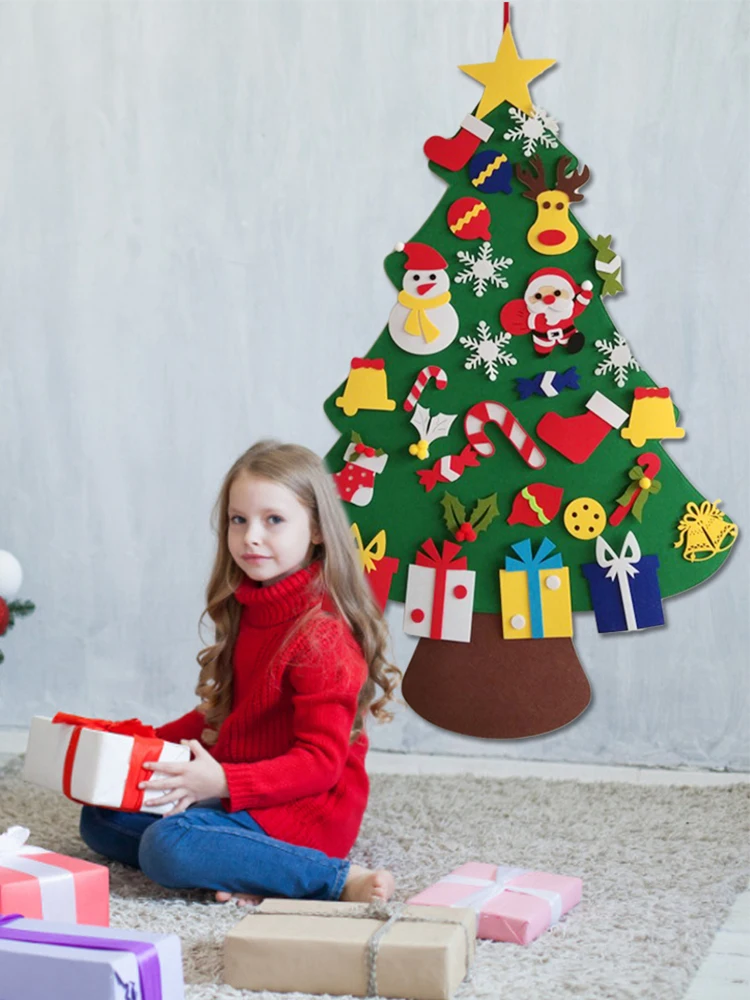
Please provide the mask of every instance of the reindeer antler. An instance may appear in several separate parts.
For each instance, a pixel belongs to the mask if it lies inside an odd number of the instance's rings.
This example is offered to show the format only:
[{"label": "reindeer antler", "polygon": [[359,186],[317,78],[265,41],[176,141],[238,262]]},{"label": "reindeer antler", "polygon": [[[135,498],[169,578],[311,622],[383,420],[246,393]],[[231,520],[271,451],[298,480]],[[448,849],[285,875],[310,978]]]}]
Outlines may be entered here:
[{"label": "reindeer antler", "polygon": [[535,201],[537,196],[546,190],[548,190],[545,177],[543,164],[540,156],[537,154],[529,160],[529,166],[533,168],[534,172],[523,170],[520,163],[516,165],[515,172],[517,179],[529,189],[523,192],[523,196]]},{"label": "reindeer antler", "polygon": [[557,162],[556,175],[556,185],[555,189],[567,194],[571,203],[583,200],[584,196],[577,192],[579,188],[583,187],[590,177],[590,172],[588,167],[584,166],[580,172],[573,172],[566,176],[567,169],[571,162],[571,157],[563,157]]}]

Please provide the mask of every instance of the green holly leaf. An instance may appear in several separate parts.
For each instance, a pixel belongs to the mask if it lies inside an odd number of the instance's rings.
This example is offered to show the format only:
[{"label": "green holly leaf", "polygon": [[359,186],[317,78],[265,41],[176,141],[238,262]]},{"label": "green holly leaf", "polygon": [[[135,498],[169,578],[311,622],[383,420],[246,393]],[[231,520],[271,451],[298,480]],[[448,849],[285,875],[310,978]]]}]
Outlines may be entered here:
[{"label": "green holly leaf", "polygon": [[469,521],[470,524],[477,534],[487,529],[492,522],[499,514],[499,510],[497,504],[497,493],[496,493],[482,499],[478,500],[471,514]]},{"label": "green holly leaf", "polygon": [[444,518],[449,531],[454,534],[465,521],[466,516],[464,507],[456,497],[446,492],[441,501],[444,511]]}]

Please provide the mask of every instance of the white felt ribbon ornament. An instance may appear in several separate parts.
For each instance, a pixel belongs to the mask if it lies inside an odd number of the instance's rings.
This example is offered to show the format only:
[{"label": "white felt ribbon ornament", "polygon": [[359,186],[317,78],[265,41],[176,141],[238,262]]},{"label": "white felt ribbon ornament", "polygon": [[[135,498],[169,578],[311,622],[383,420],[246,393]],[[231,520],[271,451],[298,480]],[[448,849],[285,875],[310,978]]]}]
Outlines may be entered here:
[{"label": "white felt ribbon ornament", "polygon": [[556,892],[527,886],[515,886],[507,883],[523,875],[530,874],[529,870],[498,865],[494,879],[487,879],[457,875],[449,875],[439,881],[479,887],[476,892],[461,900],[450,905],[454,907],[469,907],[479,913],[484,905],[505,891],[535,896],[546,901],[550,908],[550,927],[558,922],[562,912],[562,895]]},{"label": "white felt ribbon ornament", "polygon": [[13,826],[0,836],[0,868],[32,876],[39,881],[43,919],[47,920],[67,922],[76,921],[76,895],[74,877],[72,873],[51,863],[33,859],[35,855],[49,856],[49,852],[41,848],[25,845],[29,835],[29,829],[19,826]]},{"label": "white felt ribbon ornament", "polygon": [[627,630],[634,631],[638,629],[629,580],[640,572],[634,564],[641,560],[641,548],[632,530],[627,535],[622,546],[619,557],[601,535],[596,539],[596,559],[599,566],[607,570],[606,579],[618,581]]}]

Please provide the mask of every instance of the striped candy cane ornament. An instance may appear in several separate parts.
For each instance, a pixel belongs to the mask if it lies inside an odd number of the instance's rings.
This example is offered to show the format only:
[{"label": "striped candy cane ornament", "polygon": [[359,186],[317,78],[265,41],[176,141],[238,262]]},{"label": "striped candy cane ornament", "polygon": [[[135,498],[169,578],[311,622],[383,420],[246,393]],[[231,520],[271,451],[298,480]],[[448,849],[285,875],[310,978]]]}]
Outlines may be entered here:
[{"label": "striped candy cane ornament", "polygon": [[434,378],[435,382],[436,388],[441,390],[447,387],[448,379],[446,372],[441,367],[434,365],[427,365],[419,373],[408,396],[403,405],[404,409],[408,412],[413,411],[431,377]]},{"label": "striped candy cane ornament", "polygon": [[546,463],[546,458],[529,434],[506,407],[495,401],[486,401],[474,405],[468,412],[465,419],[464,429],[469,443],[480,456],[487,457],[494,454],[495,446],[486,433],[485,426],[489,423],[495,423],[503,434],[510,442],[529,467],[540,470]]}]

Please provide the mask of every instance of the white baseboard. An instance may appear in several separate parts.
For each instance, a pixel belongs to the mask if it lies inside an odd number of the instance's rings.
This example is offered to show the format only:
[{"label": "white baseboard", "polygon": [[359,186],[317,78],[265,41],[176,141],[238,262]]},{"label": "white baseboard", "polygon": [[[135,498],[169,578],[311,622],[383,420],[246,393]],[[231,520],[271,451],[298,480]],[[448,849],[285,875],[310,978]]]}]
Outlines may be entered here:
[{"label": "white baseboard", "polygon": [[712,786],[750,783],[750,775],[746,772],[724,772],[688,769],[670,769],[514,760],[488,757],[435,755],[370,750],[367,757],[367,766],[369,774],[414,774],[427,775],[468,774],[479,777],[537,777],[555,780],[574,780],[588,782],[618,782],[648,785],[677,785]]},{"label": "white baseboard", "polygon": [[0,755],[13,755],[24,753],[26,749],[28,737],[28,729],[20,728],[0,728]]}]

